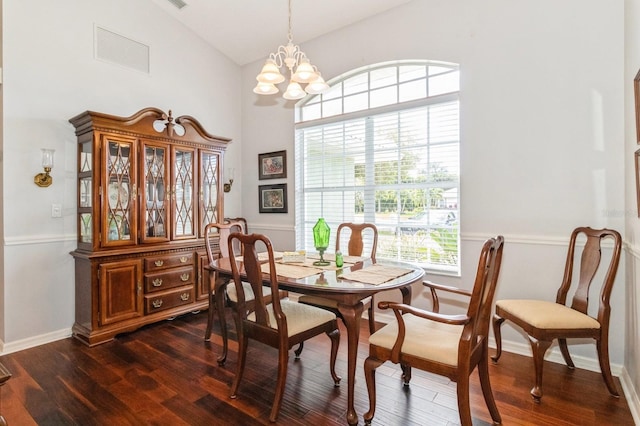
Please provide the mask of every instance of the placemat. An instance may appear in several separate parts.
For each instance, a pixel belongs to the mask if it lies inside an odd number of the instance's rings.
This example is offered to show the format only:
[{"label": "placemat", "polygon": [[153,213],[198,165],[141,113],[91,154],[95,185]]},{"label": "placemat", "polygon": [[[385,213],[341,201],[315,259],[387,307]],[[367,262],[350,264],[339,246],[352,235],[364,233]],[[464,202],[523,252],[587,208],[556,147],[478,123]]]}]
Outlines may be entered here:
[{"label": "placemat", "polygon": [[[344,263],[354,264],[365,260],[369,257],[353,256],[343,255],[343,259]],[[335,253],[326,253],[323,255],[323,259],[331,262],[335,262]],[[320,258],[319,254],[313,253],[307,253],[307,259],[319,260]]]},{"label": "placemat", "polygon": [[412,272],[411,269],[378,265],[373,265],[363,269],[342,274],[340,277],[347,280],[356,281],[368,284],[378,285]]},{"label": "placemat", "polygon": [[[317,267],[308,267],[301,264],[279,263],[275,263],[277,275],[284,277],[296,279],[304,278],[310,276],[318,274],[323,271]],[[263,273],[269,273],[269,263],[261,264],[261,269]]]},{"label": "placemat", "polygon": [[[263,261],[268,261],[268,252],[261,252],[257,253],[258,257],[258,261],[265,262]],[[283,252],[275,251],[274,252],[274,261],[277,261],[283,257]],[[241,262],[244,260],[242,255],[240,255],[235,257],[236,261],[240,261]]]}]

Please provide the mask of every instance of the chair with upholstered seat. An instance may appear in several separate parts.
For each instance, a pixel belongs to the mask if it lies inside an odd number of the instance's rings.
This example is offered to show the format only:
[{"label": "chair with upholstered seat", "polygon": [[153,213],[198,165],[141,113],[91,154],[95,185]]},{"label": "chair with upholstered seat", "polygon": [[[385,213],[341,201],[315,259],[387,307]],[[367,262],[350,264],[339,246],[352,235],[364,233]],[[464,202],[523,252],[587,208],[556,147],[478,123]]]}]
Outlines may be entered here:
[{"label": "chair with upholstered seat", "polygon": [[[493,326],[497,349],[496,354],[492,359],[496,363],[502,354],[501,333],[501,326],[506,319],[521,328],[528,334],[532,350],[535,374],[535,384],[530,392],[536,402],[540,402],[542,395],[542,382],[544,355],[556,338],[565,362],[570,369],[575,368],[567,347],[567,338],[590,338],[595,339],[602,376],[611,395],[619,397],[610,369],[608,347],[609,323],[611,309],[610,297],[621,253],[622,239],[618,231],[607,229],[598,230],[587,227],[579,227],[571,233],[563,280],[557,293],[555,302],[542,300],[497,300]],[[596,317],[589,315],[589,293],[595,277],[603,277],[599,291],[599,306]],[[602,243],[605,239],[613,242],[612,254],[603,273],[598,273],[601,265],[602,251]],[[566,304],[572,284],[575,289],[570,305]],[[585,243],[582,250],[576,248],[578,240]],[[577,283],[573,280],[574,270],[578,272]]]},{"label": "chair with upholstered seat", "polygon": [[[242,246],[242,264],[232,260],[231,266],[234,283],[238,294],[237,315],[240,319],[238,330],[238,352],[237,371],[231,389],[231,397],[236,398],[238,389],[245,367],[249,338],[275,348],[279,350],[277,381],[274,399],[270,415],[270,421],[274,422],[277,418],[285,388],[288,362],[290,349],[295,345],[323,333],[327,334],[331,339],[330,372],[335,386],[340,382],[340,377],[336,375],[335,366],[340,337],[336,315],[326,310],[278,298],[266,298],[263,284],[269,281],[271,294],[277,294],[279,290],[272,245],[268,237],[257,234],[246,235],[239,233],[232,233],[229,238],[229,250],[237,240]],[[246,282],[250,284],[254,297],[253,306],[250,313],[246,306],[246,297],[240,267],[244,270]],[[256,244],[264,245],[268,254],[268,272],[263,275],[262,264],[257,255]]]},{"label": "chair with upholstered seat", "polygon": [[[336,233],[336,243],[335,247],[336,251],[342,251],[349,256],[359,256],[370,257],[375,264],[376,257],[378,234],[377,227],[371,223],[343,223],[338,226]],[[337,306],[337,302],[317,296],[304,295],[299,297],[298,302],[327,309],[333,312],[339,317],[342,317]],[[368,317],[370,333],[374,333],[376,328],[374,313],[374,303],[373,296],[363,300],[363,303],[368,310]],[[346,239],[340,237],[345,234],[349,237],[347,245],[343,246]],[[368,248],[367,253],[363,255],[365,246]]]},{"label": "chair with upholstered seat", "polygon": [[249,232],[247,219],[243,217],[234,217],[236,218],[225,217],[224,219],[224,223],[227,223],[240,222],[243,228],[243,233],[248,234]]},{"label": "chair with upholstered seat", "polygon": [[[205,246],[209,263],[213,262],[215,258],[212,246],[212,240],[216,235],[219,239],[219,248],[221,257],[229,257],[231,252],[233,256],[237,256],[241,254],[241,247],[237,242],[230,253],[227,243],[229,235],[234,232],[247,233],[246,220],[231,220],[225,219],[226,223],[210,223],[205,226]],[[213,326],[215,306],[215,280],[210,273],[208,282],[209,286],[209,306],[206,331],[205,332],[205,341],[210,341],[211,334]],[[237,304],[238,298],[235,286],[226,284],[218,289],[225,292],[225,304],[233,308]],[[223,343],[223,349],[217,361],[221,365],[225,363],[228,350],[228,339],[226,327],[222,327],[221,331],[221,335]],[[249,283],[244,283],[246,307],[251,310],[253,299],[253,292]],[[267,286],[264,291],[265,296],[270,296],[270,290]],[[286,292],[281,292],[280,297],[287,297]],[[221,311],[218,315],[225,315]],[[237,327],[237,318],[235,318],[236,322]]]},{"label": "chair with upholstered seat", "polygon": [[421,309],[400,303],[380,302],[378,306],[382,309],[393,309],[396,319],[370,336],[369,355],[364,364],[364,371],[369,397],[370,407],[364,418],[366,424],[370,424],[375,414],[376,402],[375,369],[386,361],[400,364],[403,372],[402,379],[407,387],[411,378],[411,367],[444,376],[457,383],[457,396],[459,415],[462,426],[472,426],[470,406],[469,376],[477,367],[484,399],[494,423],[501,424],[501,418],[490,386],[488,366],[488,338],[492,306],[502,258],[503,236],[488,239],[482,247],[474,284],[471,291],[440,285],[426,281],[423,283],[433,291],[450,291],[470,297],[466,314],[448,315]]}]

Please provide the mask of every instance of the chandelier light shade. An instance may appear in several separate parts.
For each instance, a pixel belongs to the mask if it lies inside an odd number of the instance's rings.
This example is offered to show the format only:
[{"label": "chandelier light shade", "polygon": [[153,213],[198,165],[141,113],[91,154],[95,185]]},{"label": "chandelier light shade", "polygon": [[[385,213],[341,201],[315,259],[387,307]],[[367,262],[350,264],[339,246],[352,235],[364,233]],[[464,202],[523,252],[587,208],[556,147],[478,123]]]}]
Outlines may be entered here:
[{"label": "chandelier light shade", "polygon": [[[252,92],[262,95],[270,95],[280,92],[276,85],[285,81],[285,77],[280,70],[283,66],[289,69],[290,80],[282,97],[288,100],[295,100],[303,98],[307,94],[318,94],[330,88],[324,80],[315,66],[311,64],[305,53],[301,51],[298,45],[294,45],[292,40],[291,19],[291,0],[288,1],[288,44],[279,46],[275,53],[271,53],[256,78],[258,82]],[[304,88],[300,84],[307,84]]]}]

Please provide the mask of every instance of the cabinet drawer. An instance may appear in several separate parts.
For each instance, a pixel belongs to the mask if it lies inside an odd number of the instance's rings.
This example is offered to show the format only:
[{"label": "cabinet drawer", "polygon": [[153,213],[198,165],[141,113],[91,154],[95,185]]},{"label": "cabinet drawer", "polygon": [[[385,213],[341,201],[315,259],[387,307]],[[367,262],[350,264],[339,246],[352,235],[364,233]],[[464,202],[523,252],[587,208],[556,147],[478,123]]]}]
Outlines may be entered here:
[{"label": "cabinet drawer", "polygon": [[195,290],[193,286],[190,287],[185,287],[162,293],[156,293],[148,295],[145,295],[145,313],[149,314],[179,306],[194,303]]},{"label": "cabinet drawer", "polygon": [[194,266],[188,266],[183,268],[176,268],[166,271],[154,273],[146,273],[144,278],[145,282],[145,293],[161,291],[190,284],[194,284]]},{"label": "cabinet drawer", "polygon": [[194,265],[194,253],[191,252],[184,253],[158,256],[145,258],[145,271],[150,272],[180,266]]}]

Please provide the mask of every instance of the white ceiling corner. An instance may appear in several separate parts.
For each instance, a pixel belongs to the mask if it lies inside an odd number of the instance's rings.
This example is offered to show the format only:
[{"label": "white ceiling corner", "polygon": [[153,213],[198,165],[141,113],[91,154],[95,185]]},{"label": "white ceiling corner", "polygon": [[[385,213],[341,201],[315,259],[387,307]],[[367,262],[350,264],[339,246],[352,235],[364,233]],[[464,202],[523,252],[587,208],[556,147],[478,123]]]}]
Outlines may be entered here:
[{"label": "white ceiling corner", "polygon": [[[168,0],[151,0],[177,20],[195,32],[209,44],[241,66],[266,57],[280,45],[286,44],[288,28],[288,0],[183,0],[188,4],[180,10]],[[301,44],[317,37],[409,2],[410,0],[292,0],[292,32],[294,44]]]}]

